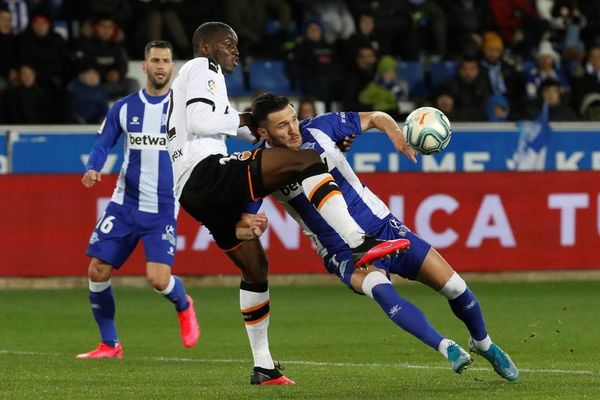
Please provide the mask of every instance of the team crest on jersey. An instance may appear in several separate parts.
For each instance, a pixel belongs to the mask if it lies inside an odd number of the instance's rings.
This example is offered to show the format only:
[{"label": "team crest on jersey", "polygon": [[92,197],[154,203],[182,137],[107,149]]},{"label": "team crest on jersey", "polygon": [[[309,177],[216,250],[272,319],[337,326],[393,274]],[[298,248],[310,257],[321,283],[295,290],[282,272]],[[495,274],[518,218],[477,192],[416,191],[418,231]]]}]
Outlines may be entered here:
[{"label": "team crest on jersey", "polygon": [[223,158],[219,159],[219,164],[224,165],[228,162],[232,160],[244,161],[250,159],[252,155],[252,152],[248,151],[245,151],[241,152],[235,152],[228,156]]},{"label": "team crest on jersey", "polygon": [[214,80],[210,79],[207,84],[207,87],[208,91],[214,95],[216,90],[216,84]]},{"label": "team crest on jersey", "polygon": [[176,246],[176,242],[175,229],[173,225],[166,225],[165,228],[165,234],[164,232],[161,236],[162,240],[167,240],[171,245]]}]

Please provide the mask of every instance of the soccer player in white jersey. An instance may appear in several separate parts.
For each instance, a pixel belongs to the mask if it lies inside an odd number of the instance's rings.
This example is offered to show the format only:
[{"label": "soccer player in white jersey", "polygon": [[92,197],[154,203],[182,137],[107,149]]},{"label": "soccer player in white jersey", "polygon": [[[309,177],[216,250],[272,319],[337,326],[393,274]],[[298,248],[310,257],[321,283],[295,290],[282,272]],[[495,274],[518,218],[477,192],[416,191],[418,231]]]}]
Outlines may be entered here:
[{"label": "soccer player in white jersey", "polygon": [[133,251],[140,240],[144,243],[147,280],[154,289],[174,304],[179,320],[181,336],[184,346],[191,347],[196,344],[200,331],[191,297],[187,295],[182,280],[170,273],[176,248],[176,218],[178,210],[173,191],[173,177],[166,142],[166,114],[170,91],[169,84],[173,68],[171,43],[157,39],[146,44],[143,68],[147,78],[145,88],[115,102],[101,126],[87,164],[87,170],[82,179],[84,186],[90,188],[102,179],[100,173],[109,152],[120,136],[124,136],[125,146],[125,157],[113,196],[90,238],[87,254],[91,259],[88,272],[91,308],[100,331],[101,342],[95,350],[77,356],[77,358],[122,358],[123,350],[118,338],[115,323],[115,303],[111,283],[112,270],[120,267]]},{"label": "soccer player in white jersey", "polygon": [[[366,235],[350,215],[340,191],[316,152],[311,150],[297,151],[286,149],[273,149],[227,155],[226,137],[238,135],[239,127],[253,127],[251,113],[238,113],[229,102],[223,73],[232,73],[238,64],[237,35],[230,26],[220,22],[206,22],[196,30],[192,39],[195,58],[182,67],[172,85],[172,96],[168,119],[168,145],[173,165],[176,196],[185,210],[209,229],[216,243],[241,270],[240,303],[254,359],[254,368],[251,375],[251,384],[293,384],[294,382],[281,374],[269,351],[267,334],[270,306],[267,278],[267,260],[259,239],[242,241],[236,235],[235,227],[244,211],[252,211],[252,201],[264,197],[284,184],[298,181],[308,194],[314,207],[344,239],[352,249],[352,260],[358,265],[404,250],[411,244],[406,240],[380,241]],[[414,159],[414,151],[405,145],[403,152]]]},{"label": "soccer player in white jersey", "polygon": [[432,246],[415,234],[393,215],[384,203],[360,182],[343,154],[335,144],[347,137],[374,128],[385,132],[397,150],[405,142],[402,133],[395,121],[387,114],[382,112],[356,112],[328,113],[298,123],[295,111],[286,97],[266,93],[256,97],[252,104],[252,113],[258,124],[257,132],[264,141],[266,147],[295,149],[312,148],[322,156],[341,190],[351,213],[366,233],[382,239],[406,238],[410,240],[411,248],[402,254],[381,260],[362,268],[355,268],[351,260],[350,248],[318,213],[312,208],[303,188],[294,183],[276,191],[275,195],[313,241],[328,271],[337,274],[343,282],[356,292],[364,294],[374,299],[393,322],[445,356],[452,364],[454,371],[459,373],[472,361],[470,355],[456,343],[444,337],[434,329],[420,310],[397,293],[388,278],[390,273],[421,282],[435,290],[448,299],[451,310],[466,326],[471,336],[469,343],[471,350],[486,358],[500,376],[510,381],[518,379],[518,371],[506,353],[492,342],[485,325],[480,305],[464,281]]}]

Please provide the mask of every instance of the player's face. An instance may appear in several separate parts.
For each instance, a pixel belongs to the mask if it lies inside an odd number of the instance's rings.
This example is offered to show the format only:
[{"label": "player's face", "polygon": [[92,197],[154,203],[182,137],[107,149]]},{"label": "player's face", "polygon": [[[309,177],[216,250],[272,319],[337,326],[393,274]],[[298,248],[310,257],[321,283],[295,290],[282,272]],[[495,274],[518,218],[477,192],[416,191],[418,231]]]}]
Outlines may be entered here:
[{"label": "player's face", "polygon": [[146,73],[148,80],[153,87],[158,90],[168,85],[172,75],[173,67],[172,55],[170,49],[166,48],[155,48],[151,48],[143,64],[144,72]]},{"label": "player's face", "polygon": [[299,124],[295,110],[290,104],[287,107],[280,111],[269,114],[268,119],[264,127],[259,128],[259,132],[264,139],[273,147],[286,147],[292,149],[299,149],[302,144],[302,138],[300,133]]},{"label": "player's face", "polygon": [[239,57],[239,52],[237,48],[238,38],[236,33],[230,29],[224,29],[218,36],[214,43],[209,46],[209,54],[221,67],[224,74],[232,73],[238,65]]}]

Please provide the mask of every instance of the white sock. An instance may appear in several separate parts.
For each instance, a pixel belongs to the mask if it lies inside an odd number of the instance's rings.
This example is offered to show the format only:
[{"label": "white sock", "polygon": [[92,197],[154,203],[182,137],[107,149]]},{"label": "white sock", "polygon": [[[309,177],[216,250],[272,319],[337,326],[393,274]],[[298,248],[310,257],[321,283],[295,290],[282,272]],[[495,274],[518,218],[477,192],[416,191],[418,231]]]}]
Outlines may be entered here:
[{"label": "white sock", "polygon": [[270,353],[268,340],[269,312],[270,301],[269,298],[269,291],[263,292],[256,292],[240,289],[240,306],[244,319],[247,333],[252,351],[254,362],[254,366],[269,369],[274,369],[274,364]]},{"label": "white sock", "polygon": [[111,286],[111,279],[107,280],[109,281],[101,282],[93,282],[90,280],[88,280],[89,286],[89,290],[92,292],[101,292],[105,290],[109,287]]},{"label": "white sock", "polygon": [[380,271],[373,271],[368,274],[364,279],[362,285],[362,290],[364,294],[373,299],[372,289],[376,286],[382,284],[392,284],[390,280]]},{"label": "white sock", "polygon": [[489,335],[487,335],[484,339],[480,340],[477,340],[473,339],[473,342],[476,348],[481,351],[488,351],[492,343],[492,341]]},{"label": "white sock", "polygon": [[344,198],[340,190],[330,173],[323,173],[305,178],[301,183],[304,191],[308,198],[318,210],[320,214],[325,220],[346,242],[352,248],[358,247],[364,240],[364,232],[348,212],[348,208]]},{"label": "white sock", "polygon": [[463,294],[466,290],[467,286],[464,280],[455,272],[449,279],[442,289],[439,290],[439,294],[440,293],[449,300],[453,300]]},{"label": "white sock", "polygon": [[448,352],[447,350],[449,346],[455,343],[454,341],[444,338],[440,343],[438,347],[438,351],[447,359],[448,359]]},{"label": "white sock", "polygon": [[170,279],[169,283],[165,289],[161,291],[162,290],[153,289],[157,292],[164,295],[168,295],[172,291],[175,286],[175,280],[173,276],[171,276]]}]

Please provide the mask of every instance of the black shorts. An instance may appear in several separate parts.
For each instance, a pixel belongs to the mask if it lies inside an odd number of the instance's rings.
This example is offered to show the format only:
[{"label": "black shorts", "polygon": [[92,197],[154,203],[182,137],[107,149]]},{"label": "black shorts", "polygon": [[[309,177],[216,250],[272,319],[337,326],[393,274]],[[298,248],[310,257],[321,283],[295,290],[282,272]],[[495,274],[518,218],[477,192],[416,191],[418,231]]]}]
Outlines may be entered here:
[{"label": "black shorts", "polygon": [[[258,149],[253,152],[247,151],[226,156],[217,154],[209,156],[195,166],[183,189],[179,200],[182,207],[195,219],[207,227],[211,233],[217,245],[225,251],[235,248],[240,242],[235,233],[235,227],[248,203],[267,194],[263,184],[260,167],[261,163],[262,150]],[[227,160],[221,164],[220,160]]]}]

